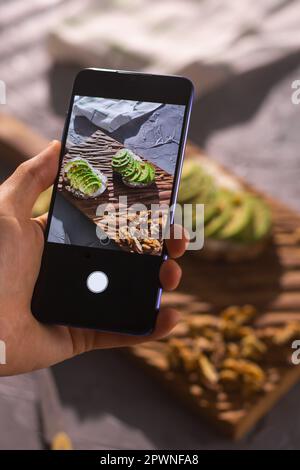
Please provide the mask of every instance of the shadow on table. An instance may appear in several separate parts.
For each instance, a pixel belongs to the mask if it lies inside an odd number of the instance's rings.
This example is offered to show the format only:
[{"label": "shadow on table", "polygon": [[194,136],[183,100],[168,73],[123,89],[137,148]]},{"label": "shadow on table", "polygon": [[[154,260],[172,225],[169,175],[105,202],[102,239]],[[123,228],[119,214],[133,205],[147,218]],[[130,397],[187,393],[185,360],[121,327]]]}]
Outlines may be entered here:
[{"label": "shadow on table", "polygon": [[297,51],[285,57],[275,63],[271,63],[245,73],[230,77],[229,80],[217,88],[209,92],[195,102],[193,109],[189,134],[192,141],[204,148],[206,140],[212,133],[244,122],[250,119],[260,107],[263,101],[268,95],[276,84],[300,65],[300,52]]},{"label": "shadow on table", "polygon": [[281,278],[283,271],[276,246],[271,243],[258,258],[235,263],[223,261],[213,261],[201,258],[201,255],[187,253],[180,261],[184,274],[180,287],[180,292],[194,295],[199,301],[211,304],[217,313],[223,308],[233,305],[237,305],[254,304],[260,311],[265,311],[278,296],[282,289]]},{"label": "shadow on table", "polygon": [[70,435],[76,434],[78,445],[85,448],[150,449],[254,449],[295,449],[299,448],[300,422],[299,398],[300,384],[293,388],[254,429],[248,437],[237,443],[221,437],[200,417],[187,408],[155,380],[125,356],[120,350],[102,350],[83,355],[53,368],[61,399],[66,410],[72,410],[73,416],[69,423]]},{"label": "shadow on table", "polygon": [[[137,366],[121,351],[113,350],[104,350],[90,353],[54,367],[54,373],[58,386],[62,402],[65,407],[73,409],[80,424],[96,421],[97,432],[89,435],[82,435],[83,440],[118,448],[164,448],[183,449],[196,448],[202,445],[208,445],[216,439],[214,432],[203,423],[199,422],[172,396],[146,373]],[[117,427],[117,435],[114,431],[116,419],[119,423]],[[89,425],[89,432],[93,428]]]}]

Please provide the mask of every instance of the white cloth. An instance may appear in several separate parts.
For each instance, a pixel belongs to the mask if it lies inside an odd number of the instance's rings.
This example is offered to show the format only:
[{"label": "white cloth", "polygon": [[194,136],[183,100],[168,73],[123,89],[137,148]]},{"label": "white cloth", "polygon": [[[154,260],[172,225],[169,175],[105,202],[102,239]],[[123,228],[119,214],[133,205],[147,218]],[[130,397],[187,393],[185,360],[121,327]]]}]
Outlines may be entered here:
[{"label": "white cloth", "polygon": [[113,132],[123,125],[127,123],[131,120],[142,116],[157,109],[162,104],[156,103],[135,101],[129,100],[119,100],[102,98],[86,97],[79,97],[75,102],[73,110],[75,116],[84,116],[95,125],[109,132]]},{"label": "white cloth", "polygon": [[300,42],[300,13],[299,0],[210,0],[125,0],[121,2],[107,2],[105,9],[96,2],[94,6],[87,7],[87,13],[75,21],[65,21],[53,30],[48,42],[49,49],[55,61],[78,63],[82,66],[90,66],[117,69],[141,70],[154,73],[174,73],[186,75],[193,80],[197,93],[204,93],[232,76],[244,73],[276,61],[298,51]]}]

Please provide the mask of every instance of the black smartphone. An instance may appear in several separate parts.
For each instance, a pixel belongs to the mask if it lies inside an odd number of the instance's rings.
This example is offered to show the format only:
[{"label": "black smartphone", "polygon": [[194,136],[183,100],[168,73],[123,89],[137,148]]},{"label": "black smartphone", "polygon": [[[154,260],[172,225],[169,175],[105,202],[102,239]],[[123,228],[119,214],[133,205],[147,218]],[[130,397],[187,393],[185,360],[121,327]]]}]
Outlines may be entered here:
[{"label": "black smartphone", "polygon": [[62,139],[62,148],[58,173],[54,186],[45,236],[45,243],[41,266],[32,301],[32,312],[39,321],[46,323],[91,328],[107,331],[138,335],[150,334],[154,327],[160,304],[161,290],[159,271],[162,263],[167,256],[165,246],[166,226],[172,222],[174,211],[166,209],[175,206],[193,96],[193,84],[185,77],[156,75],[132,72],[95,69],[84,69],[76,76]]}]

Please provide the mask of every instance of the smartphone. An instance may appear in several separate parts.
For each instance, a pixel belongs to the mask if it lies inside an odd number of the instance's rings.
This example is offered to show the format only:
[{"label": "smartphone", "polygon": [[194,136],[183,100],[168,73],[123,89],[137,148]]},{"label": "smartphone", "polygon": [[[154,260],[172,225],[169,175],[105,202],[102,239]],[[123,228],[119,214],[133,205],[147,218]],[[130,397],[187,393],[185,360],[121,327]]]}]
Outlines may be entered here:
[{"label": "smartphone", "polygon": [[162,262],[166,259],[165,237],[167,224],[172,223],[175,210],[166,210],[175,206],[193,97],[193,84],[185,77],[157,75],[116,70],[84,69],[76,75],[63,134],[59,169],[54,186],[45,235],[45,243],[40,270],[32,301],[32,312],[39,321],[49,324],[57,324],[137,335],[148,335],[154,329],[161,298],[161,289],[159,273]]}]

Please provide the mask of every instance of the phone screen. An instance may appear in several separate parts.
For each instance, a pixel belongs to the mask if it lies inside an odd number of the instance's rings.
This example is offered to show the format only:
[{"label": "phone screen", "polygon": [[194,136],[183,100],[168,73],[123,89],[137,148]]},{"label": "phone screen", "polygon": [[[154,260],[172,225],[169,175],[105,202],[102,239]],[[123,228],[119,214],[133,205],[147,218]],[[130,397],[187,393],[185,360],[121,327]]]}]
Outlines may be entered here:
[{"label": "phone screen", "polygon": [[171,200],[174,182],[174,178],[181,139],[185,112],[185,105],[123,99],[106,98],[75,95],[73,100],[66,140],[65,152],[62,160],[50,225],[47,239],[49,243],[64,244],[120,251],[142,255],[151,255],[158,256],[162,255],[164,231],[168,220],[168,210]]}]

